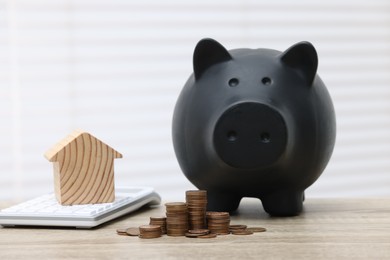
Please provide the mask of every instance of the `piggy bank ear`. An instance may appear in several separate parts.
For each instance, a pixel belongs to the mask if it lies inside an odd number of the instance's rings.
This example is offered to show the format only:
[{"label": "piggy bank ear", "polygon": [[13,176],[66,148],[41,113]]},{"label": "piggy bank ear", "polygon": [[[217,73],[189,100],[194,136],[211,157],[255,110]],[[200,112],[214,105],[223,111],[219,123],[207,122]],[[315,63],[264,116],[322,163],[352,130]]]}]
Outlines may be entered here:
[{"label": "piggy bank ear", "polygon": [[285,51],[281,56],[281,61],[292,68],[296,69],[307,81],[308,85],[311,86],[314,80],[317,71],[318,63],[318,58],[317,53],[314,47],[311,43],[307,42],[301,42],[294,45]]},{"label": "piggy bank ear", "polygon": [[193,67],[194,71],[195,79],[199,79],[203,72],[213,65],[219,63],[232,59],[232,58],[228,51],[218,42],[212,39],[207,38],[200,40],[194,50],[193,61]]}]

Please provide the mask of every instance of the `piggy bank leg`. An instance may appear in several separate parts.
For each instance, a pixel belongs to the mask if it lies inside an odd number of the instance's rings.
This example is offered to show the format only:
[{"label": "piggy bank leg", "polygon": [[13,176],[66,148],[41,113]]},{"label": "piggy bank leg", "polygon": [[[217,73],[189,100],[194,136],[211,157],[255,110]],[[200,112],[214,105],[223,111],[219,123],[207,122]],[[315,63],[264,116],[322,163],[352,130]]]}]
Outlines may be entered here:
[{"label": "piggy bank leg", "polygon": [[297,215],[301,212],[303,207],[304,193],[303,191],[281,191],[266,195],[261,198],[264,209],[267,213],[273,216],[293,216]]},{"label": "piggy bank leg", "polygon": [[207,193],[207,211],[211,211],[232,212],[236,210],[238,207],[242,197],[229,193],[217,192],[208,190]]}]

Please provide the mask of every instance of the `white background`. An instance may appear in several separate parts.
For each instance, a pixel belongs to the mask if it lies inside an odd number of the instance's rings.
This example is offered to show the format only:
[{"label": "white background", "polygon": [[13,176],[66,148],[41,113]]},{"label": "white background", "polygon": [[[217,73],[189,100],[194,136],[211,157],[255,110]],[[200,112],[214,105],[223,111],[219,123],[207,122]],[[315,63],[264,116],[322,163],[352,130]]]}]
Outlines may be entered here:
[{"label": "white background", "polygon": [[283,51],[296,42],[306,40],[313,43],[319,55],[319,74],[327,86],[334,102],[337,118],[337,141],[332,159],[322,176],[307,192],[306,197],[377,197],[390,195],[390,2],[386,0],[330,0],[324,1],[302,0],[291,1],[285,0],[264,1],[236,0],[142,1],[120,0],[77,0],[71,1],[43,0],[25,1],[0,0],[0,201],[27,199],[53,190],[52,165],[42,156],[46,150],[75,129],[84,129],[122,153],[125,158],[115,161],[116,185],[147,185],[155,187],[165,200],[184,199],[184,190],[194,188],[181,172],[174,154],[171,139],[171,122],[174,105],[182,87],[192,71],[192,53],[197,42],[203,37],[213,37],[227,48],[271,48]]}]

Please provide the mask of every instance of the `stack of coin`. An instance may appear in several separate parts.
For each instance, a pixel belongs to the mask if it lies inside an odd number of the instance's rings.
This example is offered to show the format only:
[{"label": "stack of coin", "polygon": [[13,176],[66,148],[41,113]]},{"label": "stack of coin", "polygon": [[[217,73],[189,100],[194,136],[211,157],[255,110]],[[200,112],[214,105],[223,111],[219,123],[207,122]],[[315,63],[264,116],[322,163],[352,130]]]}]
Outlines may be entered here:
[{"label": "stack of coin", "polygon": [[155,238],[161,237],[162,234],[161,227],[157,225],[144,225],[139,227],[139,233],[140,231],[139,237],[142,238],[146,239]]},{"label": "stack of coin", "polygon": [[200,236],[208,235],[209,234],[209,230],[207,229],[198,229],[194,230],[188,230],[187,234],[186,232],[186,237],[192,238],[196,238]]},{"label": "stack of coin", "polygon": [[138,228],[132,227],[128,228],[127,228],[126,232],[128,236],[139,236],[140,234],[139,228],[137,227]]},{"label": "stack of coin", "polygon": [[236,231],[240,231],[245,230],[247,229],[247,225],[237,224],[235,225],[230,225],[229,227],[229,231],[232,233]]},{"label": "stack of coin", "polygon": [[203,190],[188,190],[190,191],[186,191],[186,200],[188,209],[189,219],[189,228],[192,229],[204,229],[205,227],[205,217],[207,205],[207,191]]},{"label": "stack of coin", "polygon": [[166,208],[166,231],[168,236],[185,236],[186,233],[188,229],[188,214],[187,207],[186,203],[182,202],[173,202],[171,203],[167,203],[165,204]]},{"label": "stack of coin", "polygon": [[127,229],[120,228],[122,229],[117,229],[116,231],[118,235],[122,235],[127,236],[127,231],[126,233]]},{"label": "stack of coin", "polygon": [[228,212],[207,212],[206,215],[208,227],[208,228],[212,234],[213,233],[220,235],[227,235],[231,232],[229,231],[230,221],[230,216]]},{"label": "stack of coin", "polygon": [[158,225],[160,226],[162,230],[162,234],[166,234],[166,217],[150,217],[150,223],[148,224],[153,225]]}]

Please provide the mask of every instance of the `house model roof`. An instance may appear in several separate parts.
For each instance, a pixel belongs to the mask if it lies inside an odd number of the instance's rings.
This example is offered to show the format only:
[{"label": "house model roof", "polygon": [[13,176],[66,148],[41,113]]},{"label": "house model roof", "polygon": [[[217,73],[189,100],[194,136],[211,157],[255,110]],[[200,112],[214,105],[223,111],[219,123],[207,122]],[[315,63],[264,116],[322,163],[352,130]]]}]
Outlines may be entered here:
[{"label": "house model roof", "polygon": [[95,142],[100,143],[104,146],[111,150],[114,159],[115,158],[123,158],[122,154],[118,152],[100,140],[88,133],[81,130],[75,130],[70,134],[55,145],[44,154],[45,158],[52,162],[58,161],[58,155],[68,147],[72,146],[73,145],[77,146],[79,144],[83,145],[88,147],[90,145],[85,145],[87,139],[90,143]]}]

